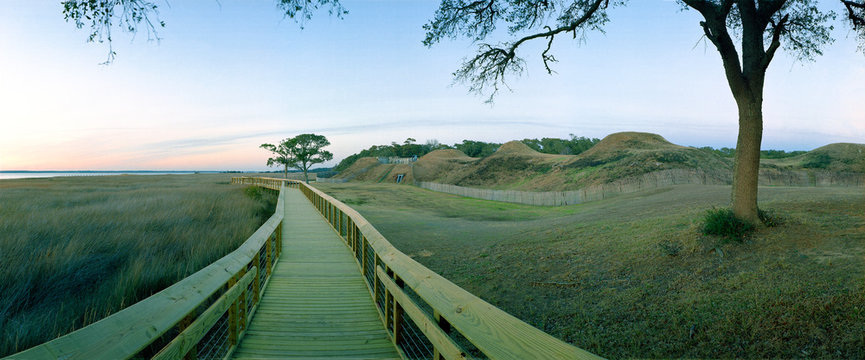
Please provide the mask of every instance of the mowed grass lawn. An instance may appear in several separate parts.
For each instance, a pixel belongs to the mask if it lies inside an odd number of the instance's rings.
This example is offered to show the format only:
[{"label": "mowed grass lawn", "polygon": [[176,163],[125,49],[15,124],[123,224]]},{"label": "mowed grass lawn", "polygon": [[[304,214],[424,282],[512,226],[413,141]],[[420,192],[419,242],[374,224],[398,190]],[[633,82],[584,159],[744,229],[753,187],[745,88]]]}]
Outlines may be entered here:
[{"label": "mowed grass lawn", "polygon": [[237,248],[245,240],[272,214],[276,196],[245,190],[245,186],[229,185],[231,174],[205,175],[100,176],[15,180],[0,180],[0,358],[52,339],[100,319],[167,287]]},{"label": "mowed grass lawn", "polygon": [[778,227],[762,229],[741,243],[700,235],[700,222],[707,209],[729,204],[730,186],[678,186],[568,207],[537,207],[478,200],[437,193],[409,186],[349,183],[315,185],[358,210],[399,249],[467,290],[544,331],[584,349],[608,358],[732,357],[755,358],[865,358],[865,191],[861,188],[760,188],[760,206],[780,216],[784,223]]}]

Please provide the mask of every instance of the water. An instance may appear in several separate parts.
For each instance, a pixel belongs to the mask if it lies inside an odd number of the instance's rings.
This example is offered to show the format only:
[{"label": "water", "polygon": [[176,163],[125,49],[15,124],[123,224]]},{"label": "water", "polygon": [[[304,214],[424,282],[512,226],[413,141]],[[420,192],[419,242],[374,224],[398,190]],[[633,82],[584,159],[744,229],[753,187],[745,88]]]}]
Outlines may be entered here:
[{"label": "water", "polygon": [[[98,176],[121,175],[165,175],[172,174],[176,175],[183,174],[194,174],[194,171],[70,171],[66,172],[62,171],[46,171],[42,172],[36,171],[0,171],[0,180],[7,179],[37,178],[79,176]],[[196,173],[218,173],[213,171],[204,171]]]}]

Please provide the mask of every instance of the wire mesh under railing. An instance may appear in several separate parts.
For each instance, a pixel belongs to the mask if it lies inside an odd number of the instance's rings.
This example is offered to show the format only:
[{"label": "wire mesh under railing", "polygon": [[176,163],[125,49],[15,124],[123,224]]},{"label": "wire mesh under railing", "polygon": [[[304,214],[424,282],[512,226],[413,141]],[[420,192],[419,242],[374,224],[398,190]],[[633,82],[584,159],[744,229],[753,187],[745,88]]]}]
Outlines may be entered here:
[{"label": "wire mesh under railing", "polygon": [[259,284],[263,287],[267,278],[267,272],[266,270],[267,266],[267,262],[266,251],[263,247],[258,253],[258,269],[260,269],[258,276],[259,278]]},{"label": "wire mesh under railing", "polygon": [[406,316],[402,316],[399,322],[398,333],[396,337],[399,347],[408,359],[432,359],[434,355],[434,346],[413,321]]},{"label": "wire mesh under railing", "polygon": [[198,344],[196,354],[197,359],[209,360],[212,359],[222,359],[228,352],[231,344],[229,342],[229,327],[228,312],[226,312],[204,336]]},{"label": "wire mesh under railing", "polygon": [[[376,282],[375,290],[376,292],[375,297],[375,301],[378,307],[379,307],[379,311],[385,311],[385,289],[383,284],[380,279],[377,278],[373,280]],[[384,315],[387,316],[387,314]],[[384,320],[387,321],[387,319]]]}]

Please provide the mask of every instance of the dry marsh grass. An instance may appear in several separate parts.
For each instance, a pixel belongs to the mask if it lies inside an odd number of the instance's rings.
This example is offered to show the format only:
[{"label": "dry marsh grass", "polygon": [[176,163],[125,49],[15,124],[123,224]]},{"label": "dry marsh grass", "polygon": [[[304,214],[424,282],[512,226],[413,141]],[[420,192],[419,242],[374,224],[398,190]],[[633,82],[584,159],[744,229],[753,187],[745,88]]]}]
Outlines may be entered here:
[{"label": "dry marsh grass", "polygon": [[740,243],[700,234],[702,219],[708,208],[728,205],[730,186],[680,186],[624,195],[602,201],[562,207],[538,207],[464,198],[406,186],[349,183],[315,185],[353,206],[399,249],[460,286],[521,319],[557,337],[607,358],[865,358],[865,227],[865,192],[860,188],[807,188],[763,187],[760,191],[760,207],[773,210],[784,222],[776,227],[760,229]]},{"label": "dry marsh grass", "polygon": [[0,356],[8,355],[52,339],[100,319],[153,294],[202,268],[236,248],[272,214],[275,197],[247,191],[243,187],[229,184],[230,175],[151,175],[54,178],[0,181],[0,321]]}]

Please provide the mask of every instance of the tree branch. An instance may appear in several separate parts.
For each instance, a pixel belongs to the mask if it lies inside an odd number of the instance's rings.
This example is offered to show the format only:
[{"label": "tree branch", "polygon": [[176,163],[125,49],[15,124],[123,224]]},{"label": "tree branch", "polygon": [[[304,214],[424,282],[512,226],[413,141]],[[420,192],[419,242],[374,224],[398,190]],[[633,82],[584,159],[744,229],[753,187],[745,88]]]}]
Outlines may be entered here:
[{"label": "tree branch", "polygon": [[780,40],[781,35],[786,31],[785,27],[789,19],[789,14],[785,14],[777,24],[774,20],[770,20],[772,27],[772,39],[770,45],[766,51],[762,61],[761,66],[764,71],[767,69],[775,54],[777,50],[781,45]]},{"label": "tree branch", "polygon": [[475,41],[481,40],[489,33],[495,29],[495,23],[500,12],[496,6],[496,0],[479,0],[467,3],[462,0],[443,0],[433,20],[423,26],[427,33],[423,44],[428,47],[439,41],[445,36],[453,36],[458,33],[464,32],[473,37]]},{"label": "tree branch", "polygon": [[516,50],[523,44],[531,40],[542,38],[548,39],[547,48],[542,54],[542,59],[548,73],[553,73],[548,63],[556,61],[555,57],[549,54],[553,40],[558,33],[574,32],[590,20],[602,6],[606,7],[608,0],[593,0],[581,16],[567,24],[556,28],[545,27],[546,31],[525,36],[508,45],[497,47],[487,44],[480,44],[478,54],[473,58],[464,62],[460,69],[454,73],[456,81],[469,83],[471,92],[481,93],[490,86],[494,89],[486,102],[491,102],[499,88],[499,83],[507,86],[504,79],[508,73],[522,73],[524,61],[516,56]]},{"label": "tree branch", "polygon": [[[64,19],[68,22],[73,21],[76,27],[80,29],[87,25],[91,28],[88,38],[88,42],[103,42],[107,41],[109,49],[107,60],[103,64],[111,63],[116,56],[112,44],[112,30],[113,26],[119,26],[121,30],[128,32],[134,35],[142,24],[147,33],[149,40],[160,40],[157,29],[165,26],[164,22],[160,21],[157,5],[147,0],[103,0],[99,1],[77,0],[67,0],[62,2]],[[115,18],[115,10],[118,6],[121,10],[120,15]],[[155,18],[157,22],[151,21],[151,17]]]},{"label": "tree branch", "polygon": [[721,57],[725,72],[726,77],[733,93],[740,93],[748,89],[739,56],[732,39],[726,27],[727,20],[733,5],[734,0],[725,0],[721,3],[717,3],[705,0],[682,0],[689,6],[700,12],[703,16],[705,20],[700,23],[705,35],[715,46]]},{"label": "tree branch", "polygon": [[[854,29],[858,29],[860,26],[865,28],[865,1],[858,3],[854,1],[848,0],[842,0],[842,2],[845,6],[848,12],[848,17],[851,21],[853,23]],[[857,9],[859,13],[857,15]]]}]

